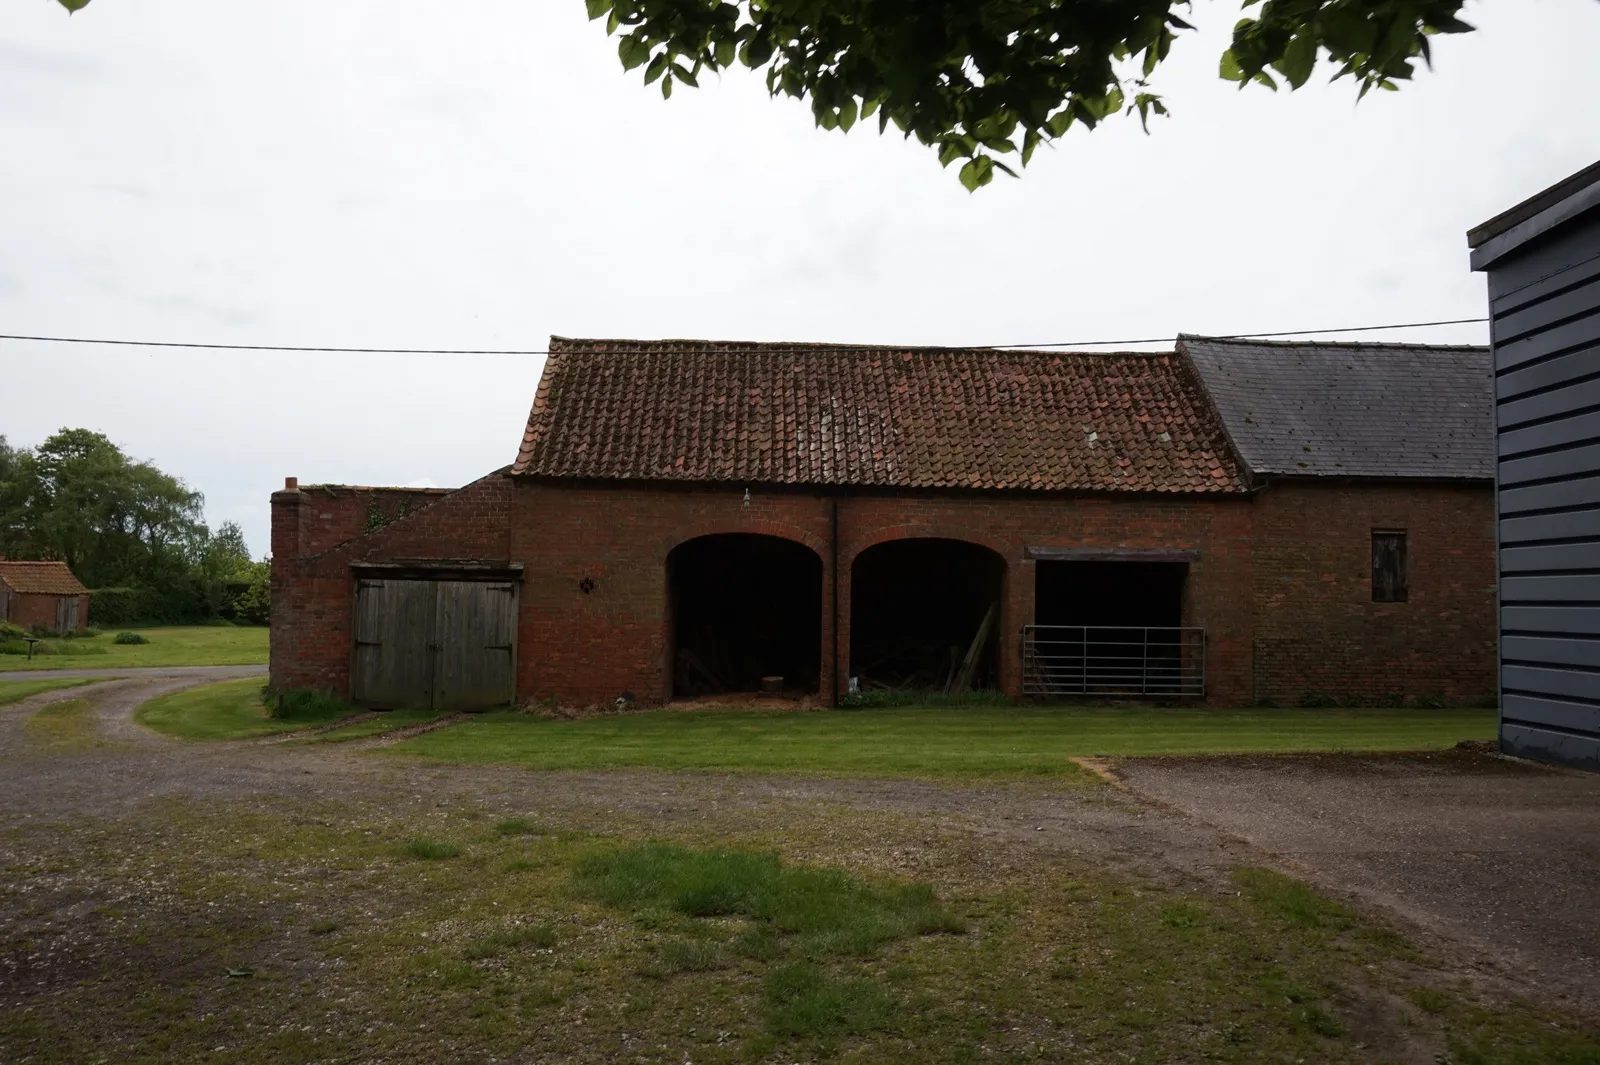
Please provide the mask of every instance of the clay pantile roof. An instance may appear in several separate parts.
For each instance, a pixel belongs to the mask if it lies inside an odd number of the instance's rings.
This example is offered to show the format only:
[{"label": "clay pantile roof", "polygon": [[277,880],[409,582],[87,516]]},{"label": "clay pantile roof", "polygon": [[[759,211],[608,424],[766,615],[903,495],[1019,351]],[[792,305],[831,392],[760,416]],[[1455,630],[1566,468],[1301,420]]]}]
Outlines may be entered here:
[{"label": "clay pantile roof", "polygon": [[15,592],[21,594],[74,595],[84,594],[88,591],[63,562],[15,561],[0,561],[0,579]]},{"label": "clay pantile roof", "polygon": [[1492,480],[1495,474],[1495,437],[1492,363],[1488,347],[1358,343],[1312,343],[1218,339],[1180,336],[1179,350],[1188,355],[1241,455],[1253,472],[1279,475]]},{"label": "clay pantile roof", "polygon": [[673,341],[579,340],[554,337],[512,475],[575,478],[946,489],[1015,489],[1192,493],[1242,492],[1245,486],[1219,423],[1184,362],[1172,354],[1100,354]]}]

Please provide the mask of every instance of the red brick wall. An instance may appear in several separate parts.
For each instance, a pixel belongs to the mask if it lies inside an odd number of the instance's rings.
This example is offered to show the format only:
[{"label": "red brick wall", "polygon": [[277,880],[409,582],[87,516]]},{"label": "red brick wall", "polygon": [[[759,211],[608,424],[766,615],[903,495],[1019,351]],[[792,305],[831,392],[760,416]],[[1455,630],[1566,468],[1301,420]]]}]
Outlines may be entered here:
[{"label": "red brick wall", "polygon": [[273,557],[269,671],[273,688],[318,688],[348,692],[354,583],[349,564],[358,561],[386,561],[397,558],[503,559],[508,558],[510,482],[493,474],[452,493],[428,490],[427,505],[374,532],[314,554],[336,527],[358,516],[364,521],[369,496],[340,490],[306,489],[272,494]]},{"label": "red brick wall", "polygon": [[[575,487],[519,482],[515,490],[511,558],[526,565],[519,636],[519,692],[590,704],[630,691],[645,702],[663,701],[669,693],[666,555],[677,544],[708,533],[751,532],[783,536],[812,546],[823,562],[823,678],[831,671],[830,498],[821,495],[754,488],[746,508],[742,489]],[[949,536],[995,549],[1006,564],[1005,597],[999,629],[1002,687],[1015,693],[1020,685],[1020,629],[1033,616],[1033,563],[1023,557],[1024,546],[1194,547],[1203,552],[1189,579],[1190,623],[1207,626],[1212,648],[1209,683],[1215,701],[1236,703],[1249,697],[1251,644],[1249,630],[1250,503],[1245,499],[1049,498],[914,496],[845,496],[839,498],[839,656],[849,655],[849,571],[856,554],[879,542],[909,536]],[[840,691],[845,689],[849,663],[840,662]],[[586,595],[579,586],[586,577],[596,582]]]},{"label": "red brick wall", "polygon": [[[449,490],[441,489],[325,485],[313,485],[299,488],[301,508],[296,531],[297,543],[285,545],[284,553],[304,555],[317,554],[359,537],[381,522],[391,522],[406,514],[416,512],[449,494]],[[279,554],[275,525],[274,554]]]},{"label": "red brick wall", "polygon": [[[1493,487],[1390,484],[1328,485],[1281,481],[1257,496],[1254,559],[1256,696],[1291,703],[1309,692],[1326,692],[1347,701],[1369,701],[1392,695],[1438,695],[1460,700],[1493,693],[1496,688],[1494,509]],[[1406,530],[1410,594],[1406,603],[1374,603],[1371,599],[1371,532],[1375,529]]]},{"label": "red brick wall", "polygon": [[[57,603],[61,596],[46,594],[22,594],[11,592],[8,599],[6,620],[25,628],[38,628],[54,630],[57,622]],[[89,595],[78,595],[78,631],[88,628],[89,606]]]},{"label": "red brick wall", "polygon": [[[518,694],[581,704],[608,700],[627,690],[647,704],[668,698],[670,641],[666,557],[675,545],[710,533],[751,532],[787,537],[815,549],[823,565],[822,694],[834,669],[831,618],[840,617],[839,657],[849,656],[850,566],[859,552],[890,539],[927,535],[967,540],[993,549],[1005,563],[1004,603],[999,628],[1001,685],[1013,693],[1020,687],[1020,628],[1033,619],[1034,563],[1023,556],[1028,546],[1186,548],[1199,551],[1185,587],[1184,623],[1206,628],[1209,703],[1238,706],[1260,696],[1295,702],[1308,690],[1367,700],[1393,692],[1464,698],[1494,690],[1494,575],[1492,493],[1487,487],[1277,485],[1252,498],[847,495],[838,498],[840,605],[833,610],[830,538],[832,498],[815,492],[753,488],[748,507],[740,488],[541,484],[490,475],[371,535],[313,555],[294,548],[322,540],[301,530],[327,510],[314,492],[281,492],[273,496],[272,684],[348,690],[353,561],[438,558],[506,559],[526,567],[519,603]],[[1370,603],[1370,529],[1409,530],[1411,599],[1406,605]],[[850,664],[839,661],[836,676],[843,691]]]}]

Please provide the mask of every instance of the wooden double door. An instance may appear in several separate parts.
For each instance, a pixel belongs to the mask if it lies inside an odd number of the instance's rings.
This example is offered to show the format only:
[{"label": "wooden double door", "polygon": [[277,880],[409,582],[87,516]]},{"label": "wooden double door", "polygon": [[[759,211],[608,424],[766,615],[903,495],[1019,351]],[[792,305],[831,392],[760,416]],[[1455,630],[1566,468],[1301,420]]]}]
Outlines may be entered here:
[{"label": "wooden double door", "polygon": [[380,709],[480,710],[511,705],[515,689],[517,583],[505,580],[391,579],[357,579],[350,698],[356,705]]}]

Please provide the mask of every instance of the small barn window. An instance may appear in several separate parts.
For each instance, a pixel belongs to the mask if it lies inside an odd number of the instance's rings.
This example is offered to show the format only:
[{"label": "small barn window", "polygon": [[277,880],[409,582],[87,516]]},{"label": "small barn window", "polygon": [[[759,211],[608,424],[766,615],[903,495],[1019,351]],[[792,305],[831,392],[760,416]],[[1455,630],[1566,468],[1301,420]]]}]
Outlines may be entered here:
[{"label": "small barn window", "polygon": [[1405,532],[1392,530],[1374,530],[1372,534],[1371,588],[1373,602],[1406,602],[1408,598],[1407,545]]}]

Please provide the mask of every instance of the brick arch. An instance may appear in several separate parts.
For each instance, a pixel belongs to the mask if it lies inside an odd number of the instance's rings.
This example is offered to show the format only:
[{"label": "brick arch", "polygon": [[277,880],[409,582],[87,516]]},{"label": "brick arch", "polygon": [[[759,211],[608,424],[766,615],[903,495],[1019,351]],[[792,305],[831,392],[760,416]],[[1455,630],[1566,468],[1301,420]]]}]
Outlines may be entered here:
[{"label": "brick arch", "polygon": [[1000,558],[1004,571],[1009,572],[1011,565],[1004,549],[989,537],[974,534],[970,527],[944,525],[900,524],[871,530],[840,547],[839,562],[841,572],[849,572],[860,555],[873,547],[894,541],[914,539],[944,539],[968,543],[988,549]]},{"label": "brick arch", "polygon": [[672,534],[661,541],[663,558],[668,556],[679,546],[706,536],[733,534],[763,535],[798,543],[812,550],[826,565],[828,546],[825,540],[798,526],[766,519],[720,519],[691,526],[686,532]]}]

